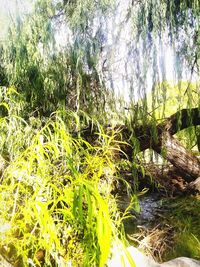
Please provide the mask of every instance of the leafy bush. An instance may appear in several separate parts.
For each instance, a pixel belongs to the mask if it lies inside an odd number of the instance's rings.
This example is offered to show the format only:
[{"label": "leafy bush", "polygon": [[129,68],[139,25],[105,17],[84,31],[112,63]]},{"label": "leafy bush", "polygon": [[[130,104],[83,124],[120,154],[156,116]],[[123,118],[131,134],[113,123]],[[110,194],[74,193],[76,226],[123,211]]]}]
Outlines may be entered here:
[{"label": "leafy bush", "polygon": [[[2,230],[1,231],[0,246],[1,254],[16,266],[65,266],[70,263],[75,266],[104,266],[110,254],[110,249],[113,242],[119,238],[122,218],[117,208],[116,199],[111,195],[115,165],[113,152],[118,149],[118,142],[114,140],[115,135],[108,136],[99,132],[99,141],[91,145],[79,136],[75,138],[71,135],[67,125],[73,126],[72,115],[60,112],[53,114],[43,127],[41,121],[33,117],[28,123],[15,114],[10,101],[7,105],[8,115],[0,120],[1,142],[1,155],[7,162],[7,166],[4,170],[1,178],[0,199],[1,205],[0,209]],[[71,123],[64,121],[71,117]]]}]

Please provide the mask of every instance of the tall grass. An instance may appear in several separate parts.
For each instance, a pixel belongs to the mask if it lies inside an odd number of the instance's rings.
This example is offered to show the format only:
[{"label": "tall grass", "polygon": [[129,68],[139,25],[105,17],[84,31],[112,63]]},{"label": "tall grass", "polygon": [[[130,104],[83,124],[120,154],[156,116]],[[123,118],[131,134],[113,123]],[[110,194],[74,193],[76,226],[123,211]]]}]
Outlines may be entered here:
[{"label": "tall grass", "polygon": [[173,241],[173,246],[169,247],[171,248],[165,252],[164,257],[166,260],[177,257],[183,256],[193,258],[200,260],[200,225],[199,216],[200,204],[200,200],[198,196],[189,196],[185,197],[181,197],[171,200],[167,200],[162,203],[169,209],[166,212],[166,224],[174,228],[173,238],[171,238]]},{"label": "tall grass", "polygon": [[124,237],[120,232],[122,217],[117,208],[116,200],[111,194],[115,169],[115,161],[112,153],[118,149],[119,140],[115,142],[115,134],[110,135],[99,134],[101,141],[91,145],[80,137],[73,138],[64,119],[56,113],[42,127],[40,122],[33,118],[31,124],[26,122],[18,116],[13,116],[9,111],[7,116],[1,119],[0,123],[1,139],[1,155],[7,162],[7,166],[3,171],[1,179],[0,196],[0,213],[2,229],[0,233],[0,252],[7,260],[16,266],[104,266],[108,259],[111,247],[117,239]]}]

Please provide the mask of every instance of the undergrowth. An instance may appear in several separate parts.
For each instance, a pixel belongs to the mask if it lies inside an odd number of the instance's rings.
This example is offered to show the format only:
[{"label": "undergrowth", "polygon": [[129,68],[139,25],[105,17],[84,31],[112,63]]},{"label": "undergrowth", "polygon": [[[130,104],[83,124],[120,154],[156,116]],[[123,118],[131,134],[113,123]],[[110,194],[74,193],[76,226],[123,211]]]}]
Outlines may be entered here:
[{"label": "undergrowth", "polygon": [[168,206],[167,216],[166,219],[166,223],[172,227],[174,233],[172,238],[173,244],[168,250],[166,250],[163,256],[164,259],[169,259],[182,256],[193,258],[200,260],[200,223],[199,218],[200,204],[200,200],[198,197],[194,197],[190,197],[178,198],[172,201],[168,201],[163,204]]},{"label": "undergrowth", "polygon": [[108,136],[100,130],[98,141],[93,144],[88,143],[79,135],[73,137],[70,133],[74,123],[78,130],[80,126],[76,114],[59,112],[55,113],[46,122],[34,117],[30,118],[28,122],[21,118],[19,113],[15,109],[14,103],[10,100],[1,104],[7,111],[5,116],[0,119],[1,143],[0,150],[2,159],[6,162],[2,171],[0,191],[0,215],[1,219],[0,244],[0,252],[7,260],[15,266],[104,266],[110,255],[112,247],[116,244],[123,250],[125,240],[122,227],[122,220],[128,213],[121,214],[118,210],[115,197],[111,195],[115,170],[114,150],[119,150],[119,141],[115,141],[115,133],[113,132]]},{"label": "undergrowth", "polygon": [[196,259],[200,261],[200,223],[199,218],[200,202],[200,198],[197,196],[183,196],[185,197],[167,198],[162,200],[162,209],[158,212],[157,216],[153,222],[146,227],[139,226],[138,229],[135,226],[134,232],[128,236],[131,243],[135,246],[141,249],[148,255],[154,259],[159,262],[163,262],[179,257],[187,257]]}]

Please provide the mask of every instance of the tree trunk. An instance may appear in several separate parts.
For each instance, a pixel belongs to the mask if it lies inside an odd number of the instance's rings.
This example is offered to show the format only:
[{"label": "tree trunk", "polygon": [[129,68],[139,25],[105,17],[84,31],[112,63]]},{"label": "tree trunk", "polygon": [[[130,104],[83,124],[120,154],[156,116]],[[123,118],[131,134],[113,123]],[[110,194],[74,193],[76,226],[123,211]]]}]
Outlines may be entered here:
[{"label": "tree trunk", "polygon": [[[123,125],[117,125],[115,129],[119,131],[118,139],[124,141],[124,140],[128,143],[119,143],[122,151],[121,156],[125,153],[131,161],[134,154],[135,156],[135,151],[143,151],[149,148],[154,150],[174,166],[173,167],[164,172],[155,166],[150,169],[146,169],[147,174],[154,176],[165,186],[167,179],[167,184],[172,183],[176,179],[184,191],[188,184],[189,183],[196,180],[200,175],[200,163],[199,159],[183,146],[182,146],[178,140],[173,137],[174,134],[183,129],[193,126],[200,125],[200,112],[198,108],[194,108],[192,109],[184,109],[174,114],[156,126],[152,125],[138,126],[131,129]],[[86,140],[93,140],[99,136],[94,134],[96,129],[89,127],[81,132],[82,137],[86,138]],[[110,132],[110,126],[107,127],[107,132]],[[154,136],[151,135],[154,131]]]},{"label": "tree trunk", "polygon": [[172,164],[177,168],[187,182],[192,182],[190,181],[194,180],[200,176],[200,163],[199,159],[195,156],[188,150],[181,145],[178,140],[177,140],[168,133],[170,132],[164,132],[160,138],[160,143],[157,145],[153,145],[153,149],[158,153],[160,154]]}]

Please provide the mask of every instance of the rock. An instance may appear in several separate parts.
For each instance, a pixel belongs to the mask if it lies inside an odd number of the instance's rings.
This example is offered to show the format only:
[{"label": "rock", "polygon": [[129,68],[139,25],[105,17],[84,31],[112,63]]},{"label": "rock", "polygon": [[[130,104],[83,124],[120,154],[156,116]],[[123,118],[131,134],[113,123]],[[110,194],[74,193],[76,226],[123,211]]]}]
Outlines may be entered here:
[{"label": "rock", "polygon": [[[127,250],[131,258],[132,258],[136,265],[136,267],[158,267],[161,265],[157,263],[154,260],[149,257],[146,256],[136,248],[132,246],[131,246],[127,248]],[[108,267],[133,267],[129,261],[128,260],[127,255],[125,255],[125,252],[119,252],[119,249],[114,249],[114,256],[107,264]]]},{"label": "rock", "polygon": [[[131,246],[127,248],[128,253],[135,263],[136,267],[200,267],[200,261],[184,257],[177,258],[164,263],[160,264],[156,262],[152,259],[151,258],[146,256],[136,248],[132,246]],[[113,258],[107,263],[107,267],[133,267],[128,260],[127,255],[124,254],[126,253],[116,249],[115,250]]]},{"label": "rock", "polygon": [[179,257],[181,258],[177,258],[164,263],[160,264],[161,267],[199,267],[200,265],[200,261],[199,261],[192,259],[184,257]]},{"label": "rock", "polygon": [[0,266],[3,267],[13,267],[13,265],[11,265],[8,261],[7,263],[6,259],[4,259],[0,254]]}]

